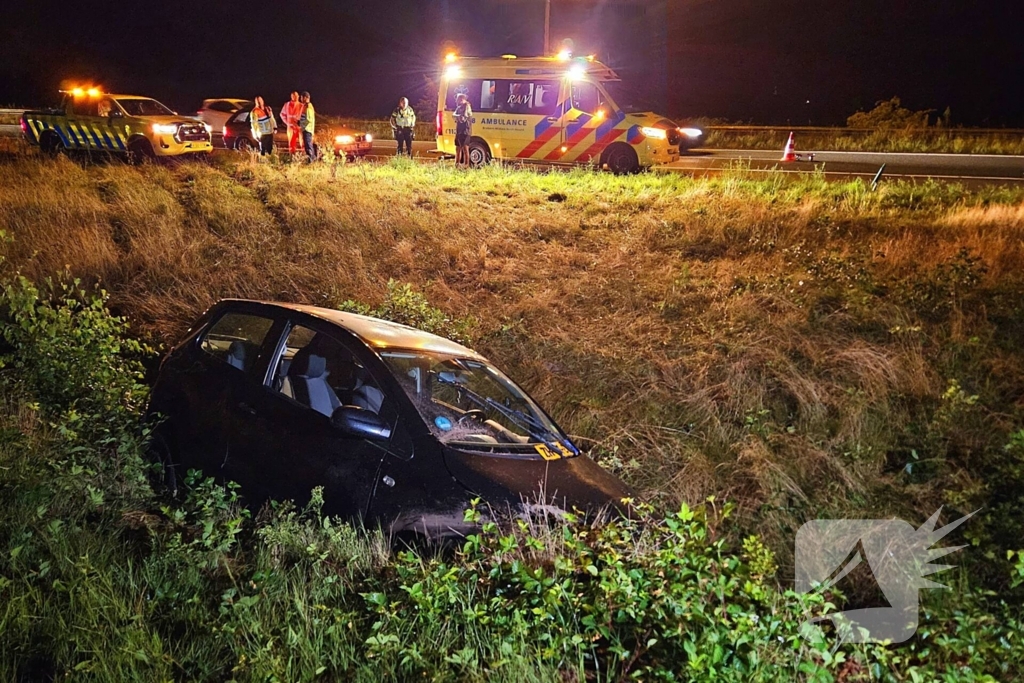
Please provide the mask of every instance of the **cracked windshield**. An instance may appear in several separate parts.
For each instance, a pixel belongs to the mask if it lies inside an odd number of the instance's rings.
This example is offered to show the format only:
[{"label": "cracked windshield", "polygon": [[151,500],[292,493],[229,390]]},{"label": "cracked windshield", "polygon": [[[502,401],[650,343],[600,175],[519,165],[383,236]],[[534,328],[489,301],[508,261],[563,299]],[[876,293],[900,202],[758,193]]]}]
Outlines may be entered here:
[{"label": "cracked windshield", "polygon": [[545,444],[563,455],[573,455],[578,452],[568,439],[542,411],[510,380],[495,368],[481,361],[416,351],[389,351],[380,353],[432,432],[443,443],[491,451],[534,452],[537,444]]}]

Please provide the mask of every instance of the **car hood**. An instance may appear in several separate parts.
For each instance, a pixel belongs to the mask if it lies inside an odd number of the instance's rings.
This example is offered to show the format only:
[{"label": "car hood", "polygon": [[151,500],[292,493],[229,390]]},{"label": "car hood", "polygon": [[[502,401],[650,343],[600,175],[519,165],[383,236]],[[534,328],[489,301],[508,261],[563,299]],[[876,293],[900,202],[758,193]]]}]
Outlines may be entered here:
[{"label": "car hood", "polygon": [[133,117],[133,118],[143,120],[147,123],[152,124],[201,124],[204,122],[200,119],[195,117],[189,117],[178,115],[164,115],[158,116]]},{"label": "car hood", "polygon": [[631,495],[629,488],[620,480],[585,456],[547,460],[529,457],[503,456],[463,451],[446,446],[444,453],[445,462],[452,477],[472,493],[479,496],[492,505],[508,504],[514,507],[523,502],[554,506],[570,512],[574,507],[583,510],[594,510],[609,505],[615,505],[623,498]]},{"label": "car hood", "polygon": [[653,112],[639,112],[626,114],[626,121],[632,125],[636,125],[662,128],[666,130],[672,129],[678,127],[674,121]]}]

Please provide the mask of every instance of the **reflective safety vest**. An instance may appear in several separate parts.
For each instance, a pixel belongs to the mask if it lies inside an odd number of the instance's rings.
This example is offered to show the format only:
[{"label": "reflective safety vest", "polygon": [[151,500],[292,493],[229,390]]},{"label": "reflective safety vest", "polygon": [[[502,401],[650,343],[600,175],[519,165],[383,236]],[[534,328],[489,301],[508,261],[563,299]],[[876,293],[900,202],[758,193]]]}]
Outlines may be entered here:
[{"label": "reflective safety vest", "polygon": [[289,126],[297,126],[302,110],[302,106],[301,102],[291,100],[284,104],[280,111],[282,121]]},{"label": "reflective safety vest", "polygon": [[415,126],[416,115],[414,110],[410,105],[403,108],[399,107],[394,110],[391,116],[392,126],[399,128],[410,128]]},{"label": "reflective safety vest", "polygon": [[273,133],[276,126],[276,122],[269,108],[265,109],[255,108],[250,112],[250,122],[252,131],[255,137],[259,138],[264,135],[268,135]]},{"label": "reflective safety vest", "polygon": [[314,133],[315,125],[315,110],[312,103],[307,103],[303,109],[298,124],[301,130],[305,132]]}]

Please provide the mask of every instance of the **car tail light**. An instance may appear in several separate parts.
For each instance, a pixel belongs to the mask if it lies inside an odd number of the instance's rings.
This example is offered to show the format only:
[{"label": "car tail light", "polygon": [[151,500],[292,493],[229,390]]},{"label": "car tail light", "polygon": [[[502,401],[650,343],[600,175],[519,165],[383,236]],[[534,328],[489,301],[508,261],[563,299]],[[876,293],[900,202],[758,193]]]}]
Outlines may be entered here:
[{"label": "car tail light", "polygon": [[27,133],[28,129],[27,123],[25,119],[26,118],[21,118],[19,122],[20,124],[21,129],[23,133]]},{"label": "car tail light", "polygon": [[439,110],[436,116],[436,134],[440,137],[443,133],[443,111]]}]

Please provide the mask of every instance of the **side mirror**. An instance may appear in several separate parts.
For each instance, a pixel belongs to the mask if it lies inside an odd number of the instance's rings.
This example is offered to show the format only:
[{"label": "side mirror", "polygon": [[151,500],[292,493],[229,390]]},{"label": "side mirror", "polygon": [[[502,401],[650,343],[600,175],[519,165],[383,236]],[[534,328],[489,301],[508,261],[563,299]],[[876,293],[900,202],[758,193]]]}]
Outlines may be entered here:
[{"label": "side mirror", "polygon": [[333,427],[349,435],[372,440],[388,440],[391,436],[391,429],[379,415],[368,410],[355,406],[348,405],[337,408],[331,416],[331,423]]},{"label": "side mirror", "polygon": [[112,110],[108,115],[109,118],[112,119],[122,118],[123,114],[119,111],[117,110]]}]

